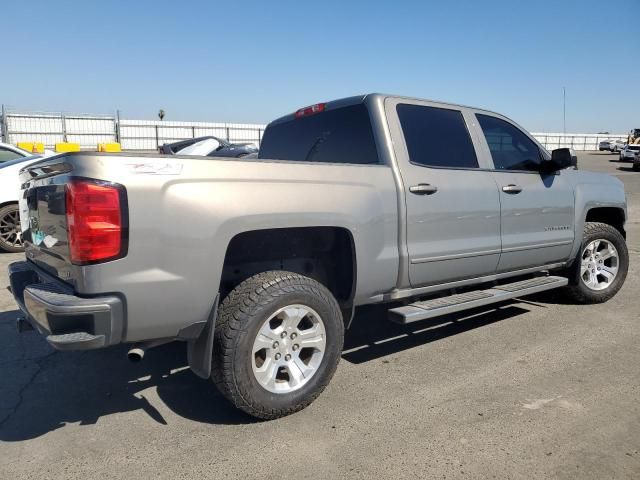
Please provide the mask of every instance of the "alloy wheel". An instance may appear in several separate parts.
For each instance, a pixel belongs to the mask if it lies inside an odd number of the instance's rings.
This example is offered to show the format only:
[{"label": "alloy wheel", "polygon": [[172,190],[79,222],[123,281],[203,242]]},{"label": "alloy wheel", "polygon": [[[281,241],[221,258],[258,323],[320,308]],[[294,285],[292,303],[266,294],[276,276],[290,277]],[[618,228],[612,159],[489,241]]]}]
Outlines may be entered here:
[{"label": "alloy wheel", "polygon": [[6,246],[17,248],[23,248],[23,242],[18,208],[7,211],[0,219],[0,239]]},{"label": "alloy wheel", "polygon": [[619,267],[619,257],[618,252],[611,242],[603,239],[599,239],[591,242],[582,250],[580,277],[586,287],[592,290],[603,290],[610,286],[617,276]]},{"label": "alloy wheel", "polygon": [[305,305],[296,304],[284,307],[278,310],[265,321],[259,330],[254,341],[251,356],[253,374],[260,385],[267,390],[274,393],[285,394],[297,390],[306,384],[315,374],[320,366],[324,356],[326,345],[326,336],[325,327],[322,319],[316,311]]}]

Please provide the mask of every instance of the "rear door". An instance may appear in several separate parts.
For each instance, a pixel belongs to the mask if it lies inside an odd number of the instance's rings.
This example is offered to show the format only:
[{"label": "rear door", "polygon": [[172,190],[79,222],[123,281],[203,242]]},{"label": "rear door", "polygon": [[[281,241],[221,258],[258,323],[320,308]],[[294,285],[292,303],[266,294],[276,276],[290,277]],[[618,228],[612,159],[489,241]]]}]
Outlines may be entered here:
[{"label": "rear door", "polygon": [[409,259],[409,278],[412,286],[436,284],[495,273],[500,252],[499,194],[494,179],[476,152],[477,138],[472,137],[467,122],[474,117],[465,109],[430,102],[388,98],[385,102],[385,110],[403,183],[407,214],[406,223],[406,234]]},{"label": "rear door", "polygon": [[501,228],[502,252],[498,268],[499,272],[538,266],[566,260],[570,255],[574,237],[574,202],[573,189],[558,172],[550,174],[541,174],[538,168],[543,157],[547,154],[520,128],[506,119],[483,112],[476,112],[477,124],[483,143],[483,153],[494,166],[492,173],[499,188],[501,211]]}]

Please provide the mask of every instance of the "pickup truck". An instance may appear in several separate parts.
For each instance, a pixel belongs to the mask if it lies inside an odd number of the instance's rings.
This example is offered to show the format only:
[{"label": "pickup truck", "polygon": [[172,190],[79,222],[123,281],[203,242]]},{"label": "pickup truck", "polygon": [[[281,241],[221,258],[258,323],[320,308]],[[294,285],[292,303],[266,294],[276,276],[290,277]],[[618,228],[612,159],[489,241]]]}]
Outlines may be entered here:
[{"label": "pickup truck", "polygon": [[548,152],[520,126],[502,115],[474,108],[398,96],[370,94],[309,106],[269,123],[256,159],[229,159],[131,154],[72,153],[41,160],[21,170],[21,218],[26,260],[9,265],[11,291],[24,315],[17,323],[20,330],[35,328],[59,350],[86,350],[130,343],[129,358],[142,359],[145,349],[170,341],[186,341],[189,365],[198,376],[211,379],[235,406],[260,419],[274,419],[309,406],[329,382],[340,359],[344,336],[358,305],[387,303],[390,320],[404,324],[561,287],[574,303],[606,302],[622,287],[630,262],[625,241],[626,199],[622,183],[614,177],[578,170],[576,158],[568,148]]}]

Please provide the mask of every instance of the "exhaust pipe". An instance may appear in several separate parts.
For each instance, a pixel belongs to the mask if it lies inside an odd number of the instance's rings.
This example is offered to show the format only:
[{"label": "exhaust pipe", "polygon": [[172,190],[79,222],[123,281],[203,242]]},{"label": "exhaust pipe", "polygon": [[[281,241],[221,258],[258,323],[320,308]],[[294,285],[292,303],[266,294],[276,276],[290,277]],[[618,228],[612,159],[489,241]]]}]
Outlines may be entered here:
[{"label": "exhaust pipe", "polygon": [[158,339],[160,340],[148,341],[150,342],[135,343],[132,348],[128,351],[127,356],[131,362],[136,363],[140,362],[144,357],[146,350],[171,342],[174,339]]},{"label": "exhaust pipe", "polygon": [[132,348],[128,351],[127,356],[129,360],[133,363],[137,363],[141,361],[144,357],[144,356],[146,349],[141,347],[142,346],[134,346],[134,348]]}]

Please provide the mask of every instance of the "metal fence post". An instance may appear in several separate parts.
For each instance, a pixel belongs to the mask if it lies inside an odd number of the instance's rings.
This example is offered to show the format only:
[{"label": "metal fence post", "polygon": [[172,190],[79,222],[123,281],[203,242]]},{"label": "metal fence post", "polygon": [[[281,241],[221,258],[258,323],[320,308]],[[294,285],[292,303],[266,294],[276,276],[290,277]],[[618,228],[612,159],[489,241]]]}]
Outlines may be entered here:
[{"label": "metal fence post", "polygon": [[156,147],[157,149],[160,145],[159,144],[159,126],[157,125],[155,125],[155,135]]},{"label": "metal fence post", "polygon": [[115,139],[116,143],[121,143],[120,122],[120,111],[116,109],[116,115],[114,121],[114,129]]},{"label": "metal fence post", "polygon": [[225,127],[226,133],[226,139],[229,143],[230,139],[230,136],[229,127],[227,126]]},{"label": "metal fence post", "polygon": [[6,111],[5,106],[3,103],[2,106],[1,112],[2,116],[0,126],[0,133],[3,142],[8,143],[8,132],[7,134],[8,129],[6,115]]},{"label": "metal fence post", "polygon": [[67,143],[67,139],[66,122],[65,116],[62,112],[61,114],[61,118],[62,132],[63,142]]}]

